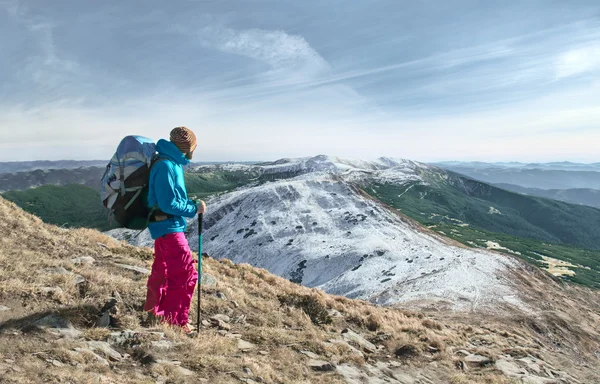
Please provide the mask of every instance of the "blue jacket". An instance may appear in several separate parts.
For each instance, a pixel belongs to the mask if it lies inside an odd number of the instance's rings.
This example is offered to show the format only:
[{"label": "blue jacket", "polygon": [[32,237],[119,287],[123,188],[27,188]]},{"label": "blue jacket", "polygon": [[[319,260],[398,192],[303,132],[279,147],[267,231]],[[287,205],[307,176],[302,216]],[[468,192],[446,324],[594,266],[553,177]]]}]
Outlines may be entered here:
[{"label": "blue jacket", "polygon": [[150,207],[158,206],[161,211],[175,217],[162,221],[149,223],[149,228],[152,238],[156,239],[166,234],[178,232],[184,232],[186,229],[186,222],[184,217],[193,218],[197,213],[197,208],[195,203],[188,198],[184,178],[183,166],[189,164],[189,161],[176,145],[169,141],[162,139],[157,143],[156,148],[160,159],[167,159],[155,163],[151,170],[149,178],[148,205]]}]

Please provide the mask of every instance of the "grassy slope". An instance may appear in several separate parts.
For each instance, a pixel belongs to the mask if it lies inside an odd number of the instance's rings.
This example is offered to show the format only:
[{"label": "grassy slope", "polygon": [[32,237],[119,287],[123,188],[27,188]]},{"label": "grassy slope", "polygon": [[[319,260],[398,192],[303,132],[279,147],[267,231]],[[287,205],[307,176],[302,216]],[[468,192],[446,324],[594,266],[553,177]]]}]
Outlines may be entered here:
[{"label": "grassy slope", "polygon": [[[215,328],[203,327],[199,338],[191,339],[168,327],[158,327],[173,346],[168,349],[152,347],[151,342],[158,336],[142,325],[141,305],[144,301],[146,276],[118,268],[114,263],[126,263],[149,268],[152,256],[151,250],[134,248],[88,229],[64,230],[45,224],[0,198],[0,233],[4,234],[0,241],[0,304],[12,309],[0,312],[0,378],[6,383],[60,382],[155,383],[160,377],[173,383],[197,383],[200,378],[210,383],[239,383],[245,376],[243,369],[248,367],[263,383],[344,383],[339,374],[314,372],[307,367],[308,358],[298,351],[307,350],[336,365],[361,369],[367,362],[346,346],[332,344],[327,341],[341,338],[341,330],[348,326],[381,347],[375,353],[365,353],[370,365],[382,364],[401,376],[416,377],[422,374],[429,378],[428,382],[462,384],[476,383],[507,384],[516,382],[499,373],[493,363],[483,366],[472,366],[466,371],[456,370],[456,364],[462,359],[455,351],[466,350],[488,356],[494,361],[504,355],[517,357],[534,356],[552,365],[554,371],[565,370],[583,382],[596,382],[600,377],[594,368],[599,361],[592,353],[600,348],[600,308],[593,298],[596,293],[575,287],[561,286],[534,270],[521,272],[528,286],[524,300],[535,306],[543,301],[547,308],[534,317],[521,314],[502,316],[479,314],[412,313],[404,310],[378,307],[362,302],[324,294],[318,290],[306,288],[247,265],[234,265],[230,262],[205,259],[203,270],[216,278],[217,287],[205,287],[202,305],[204,319],[216,313],[227,314],[233,319],[231,331],[257,347],[244,354],[237,350],[235,338],[220,336]],[[113,348],[130,356],[104,364],[74,349],[87,346],[88,341],[109,341],[110,332],[133,328],[140,336],[123,344],[113,344]],[[54,313],[71,321],[83,334],[81,338],[59,340],[49,333],[36,331],[29,324],[49,313]],[[90,325],[103,304],[117,291],[121,299],[113,330],[94,328]],[[60,266],[83,276],[87,282],[79,287],[74,284],[75,276],[50,274],[39,271]],[[314,321],[323,309],[337,311],[328,324],[319,324]],[[97,260],[93,265],[75,265],[69,259],[82,255],[91,256]],[[163,362],[173,360],[192,372],[194,376],[185,376],[175,367]],[[44,287],[57,287],[63,291],[54,294],[44,293]],[[413,355],[393,357],[396,350],[413,351]],[[196,319],[194,302],[190,318]],[[216,292],[224,294],[226,299],[217,297]]]},{"label": "grassy slope", "polygon": [[44,222],[60,226],[93,228],[101,230],[107,230],[111,228],[106,210],[100,200],[100,195],[97,190],[83,185],[73,184],[66,186],[47,185],[22,191],[13,191],[5,192],[2,196],[6,199],[15,203],[28,212],[40,217]]},{"label": "grassy slope", "polygon": [[[468,246],[484,246],[483,239],[497,242],[502,246],[522,254],[524,259],[538,265],[542,255],[568,261],[576,265],[588,266],[590,270],[578,268],[576,276],[567,278],[579,283],[600,288],[600,251],[585,249],[577,246],[555,244],[562,241],[569,242],[580,242],[598,250],[600,245],[594,241],[600,239],[600,226],[593,224],[594,217],[588,212],[596,213],[600,218],[600,211],[585,206],[581,215],[578,211],[570,212],[564,208],[582,208],[568,205],[563,203],[523,196],[531,200],[511,200],[515,194],[503,191],[498,192],[499,196],[489,195],[484,199],[466,195],[465,193],[448,185],[436,188],[415,183],[411,188],[388,184],[374,184],[367,188],[366,192],[426,226],[436,226],[436,230]],[[491,206],[499,210],[502,214],[489,214]],[[535,214],[541,216],[531,222],[526,219]],[[509,204],[521,209],[508,208]],[[592,222],[587,224],[586,217]],[[462,222],[470,226],[461,226]],[[585,232],[581,236],[576,232]]]}]

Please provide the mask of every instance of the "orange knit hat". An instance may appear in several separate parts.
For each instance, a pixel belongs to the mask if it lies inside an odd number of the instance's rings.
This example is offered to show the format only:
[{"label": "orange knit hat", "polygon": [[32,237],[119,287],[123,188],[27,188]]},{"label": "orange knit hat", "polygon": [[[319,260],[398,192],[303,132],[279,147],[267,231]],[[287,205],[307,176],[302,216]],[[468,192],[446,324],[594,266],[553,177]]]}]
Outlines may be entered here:
[{"label": "orange knit hat", "polygon": [[170,141],[174,143],[184,154],[192,152],[196,149],[197,145],[197,140],[195,135],[192,130],[184,126],[180,126],[173,129],[170,134]]}]

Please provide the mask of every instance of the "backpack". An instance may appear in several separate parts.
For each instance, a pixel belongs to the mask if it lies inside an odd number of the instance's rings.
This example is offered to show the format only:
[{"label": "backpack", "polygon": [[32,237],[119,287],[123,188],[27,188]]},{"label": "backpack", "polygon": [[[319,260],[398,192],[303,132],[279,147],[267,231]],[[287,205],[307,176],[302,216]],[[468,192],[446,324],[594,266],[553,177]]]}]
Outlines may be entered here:
[{"label": "backpack", "polygon": [[155,208],[151,209],[147,205],[147,201],[149,177],[151,168],[157,161],[162,160],[157,158],[155,142],[148,138],[139,136],[127,136],[120,142],[115,153],[107,166],[101,181],[101,199],[105,207],[110,210],[112,218],[121,226],[129,229],[142,230],[147,228],[153,214],[157,213]]}]

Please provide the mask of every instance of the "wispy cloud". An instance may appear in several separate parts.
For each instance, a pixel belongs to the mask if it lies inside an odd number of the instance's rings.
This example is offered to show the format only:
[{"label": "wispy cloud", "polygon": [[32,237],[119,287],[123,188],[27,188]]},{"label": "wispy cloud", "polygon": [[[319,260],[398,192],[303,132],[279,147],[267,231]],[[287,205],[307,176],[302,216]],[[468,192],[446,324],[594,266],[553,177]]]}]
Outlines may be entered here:
[{"label": "wispy cloud", "polygon": [[569,50],[558,57],[556,61],[556,77],[559,79],[580,75],[593,72],[600,70],[600,43],[594,42],[595,43]]}]

